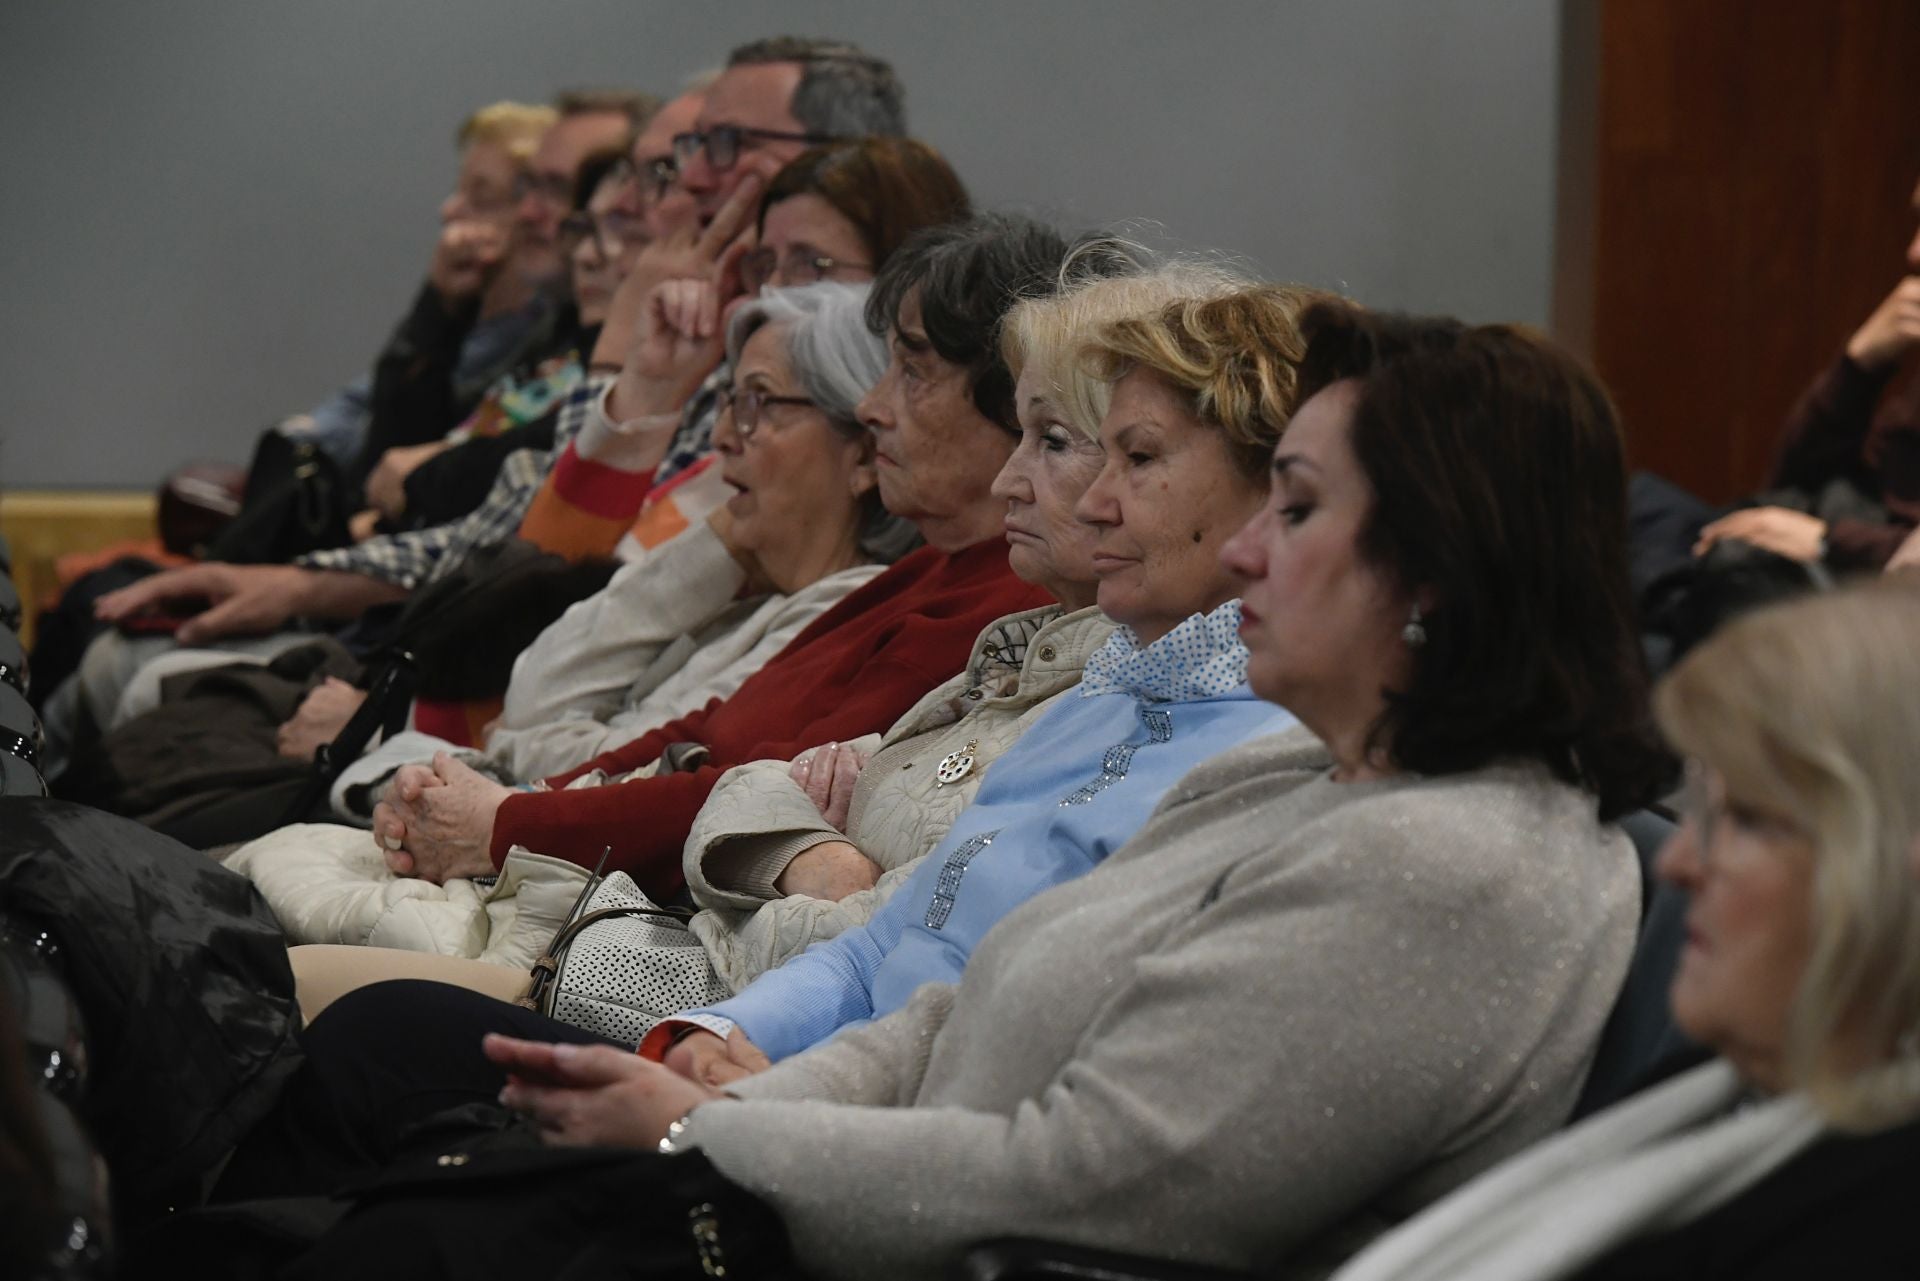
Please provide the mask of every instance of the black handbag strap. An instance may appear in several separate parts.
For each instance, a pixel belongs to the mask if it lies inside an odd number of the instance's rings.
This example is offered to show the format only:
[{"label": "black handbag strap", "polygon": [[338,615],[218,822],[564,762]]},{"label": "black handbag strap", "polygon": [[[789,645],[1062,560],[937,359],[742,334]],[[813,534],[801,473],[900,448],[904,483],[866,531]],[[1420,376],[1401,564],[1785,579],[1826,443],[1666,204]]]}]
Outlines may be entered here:
[{"label": "black handbag strap", "polygon": [[342,771],[360,757],[377,731],[390,738],[404,729],[413,696],[415,663],[412,655],[404,650],[393,650],[377,665],[368,686],[368,697],[332,741],[316,748],[310,777],[280,823],[284,826],[307,821]]}]

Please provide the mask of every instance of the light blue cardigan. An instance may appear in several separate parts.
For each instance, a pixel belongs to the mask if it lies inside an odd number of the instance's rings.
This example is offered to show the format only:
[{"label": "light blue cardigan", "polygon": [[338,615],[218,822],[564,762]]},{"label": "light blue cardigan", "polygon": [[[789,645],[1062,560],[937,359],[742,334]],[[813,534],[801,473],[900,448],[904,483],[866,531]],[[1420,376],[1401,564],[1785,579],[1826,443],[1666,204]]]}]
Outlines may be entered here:
[{"label": "light blue cardigan", "polygon": [[1246,652],[1238,640],[1239,605],[1235,600],[1206,615],[1196,615],[1149,647],[1140,648],[1124,627],[1089,661],[1081,691],[1058,702],[991,766],[975,799],[917,871],[865,925],[815,945],[719,1005],[678,1016],[724,1034],[734,1024],[776,1062],[900,1007],[924,983],[957,981],[975,945],[1007,912],[1045,890],[1089,871],[1142,828],[1165,791],[1198,763],[1247,740],[1281,732],[1297,723],[1291,714],[1254,696],[1245,683]]}]

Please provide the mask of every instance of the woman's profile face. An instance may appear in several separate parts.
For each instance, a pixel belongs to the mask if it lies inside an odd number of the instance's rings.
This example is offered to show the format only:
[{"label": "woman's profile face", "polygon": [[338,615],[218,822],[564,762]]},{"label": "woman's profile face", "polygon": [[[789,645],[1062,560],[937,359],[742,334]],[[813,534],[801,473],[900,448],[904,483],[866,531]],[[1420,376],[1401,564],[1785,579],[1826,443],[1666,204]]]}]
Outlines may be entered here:
[{"label": "woman's profile face", "polygon": [[1780,1087],[1780,1063],[1791,1006],[1812,949],[1813,847],[1785,817],[1729,800],[1718,773],[1701,769],[1690,780],[1689,814],[1658,856],[1659,875],[1689,893],[1686,942],[1670,994],[1674,1021],[1687,1035],[1728,1057],[1747,1080],[1771,1089]]},{"label": "woman's profile face", "polygon": [[1092,563],[1098,529],[1077,518],[1074,508],[1104,464],[1100,445],[1067,424],[1051,381],[1030,361],[1017,381],[1016,400],[1021,432],[1019,442],[993,484],[992,493],[1007,503],[1003,522],[1012,570],[1024,580],[1047,589],[1070,608],[1092,604],[1097,580]]},{"label": "woman's profile face", "polygon": [[1076,514],[1097,530],[1092,565],[1099,579],[1098,605],[1109,617],[1132,628],[1144,645],[1158,639],[1193,614],[1210,610],[1237,595],[1237,583],[1218,559],[1223,542],[1258,509],[1262,490],[1236,468],[1223,431],[1199,420],[1165,382],[1144,371],[1134,371],[1115,384],[1110,407],[1100,429],[1101,469],[1078,504]]},{"label": "woman's profile face", "polygon": [[916,524],[929,542],[948,551],[970,545],[981,537],[994,525],[990,487],[1013,448],[1013,438],[974,405],[968,370],[938,355],[925,332],[917,287],[902,301],[890,339],[890,361],[881,378],[861,402],[857,413],[874,438],[874,457],[882,501],[890,512]]},{"label": "woman's profile face", "polygon": [[587,209],[602,229],[602,235],[584,234],[569,249],[569,268],[574,298],[583,324],[594,325],[603,322],[613,294],[621,280],[624,254],[614,246],[601,243],[622,221],[608,217],[622,195],[620,184],[603,181],[588,200]]},{"label": "woman's profile face", "polygon": [[[726,503],[733,522],[728,540],[741,550],[761,554],[802,543],[811,527],[856,522],[859,497],[874,484],[863,441],[835,431],[825,413],[809,404],[762,404],[752,433],[744,440],[730,404],[723,407],[713,436],[722,478],[737,490]],[[762,325],[744,343],[733,373],[735,391],[756,391],[767,397],[806,398],[788,360],[787,324]]]},{"label": "woman's profile face", "polygon": [[1411,615],[1413,598],[1393,590],[1361,555],[1359,541],[1374,503],[1373,490],[1349,442],[1355,390],[1351,384],[1335,384],[1309,399],[1293,416],[1275,452],[1269,492],[1262,508],[1223,548],[1222,563],[1242,580],[1242,638],[1249,651],[1248,680],[1257,695],[1291,709],[1311,725],[1325,727],[1376,706],[1381,689],[1404,688],[1410,662],[1402,632]]},{"label": "woman's profile face", "polygon": [[790,196],[766,208],[757,246],[742,268],[751,293],[761,286],[792,287],[829,279],[853,284],[872,280],[874,273],[873,256],[859,228],[824,198],[811,192]]}]

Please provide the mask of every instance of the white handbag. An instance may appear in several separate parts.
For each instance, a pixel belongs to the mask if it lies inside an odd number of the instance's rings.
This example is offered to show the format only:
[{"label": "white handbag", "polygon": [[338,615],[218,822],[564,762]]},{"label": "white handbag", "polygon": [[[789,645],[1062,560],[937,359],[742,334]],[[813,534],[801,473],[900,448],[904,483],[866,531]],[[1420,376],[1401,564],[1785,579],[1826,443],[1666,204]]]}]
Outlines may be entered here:
[{"label": "white handbag", "polygon": [[627,1045],[637,1045],[656,1022],[682,1011],[714,1004],[733,995],[730,989],[715,972],[699,939],[687,928],[690,910],[663,908],[651,901],[626,874],[617,872],[603,879],[591,878],[574,913],[533,967],[531,987],[520,1003],[562,1021]]}]

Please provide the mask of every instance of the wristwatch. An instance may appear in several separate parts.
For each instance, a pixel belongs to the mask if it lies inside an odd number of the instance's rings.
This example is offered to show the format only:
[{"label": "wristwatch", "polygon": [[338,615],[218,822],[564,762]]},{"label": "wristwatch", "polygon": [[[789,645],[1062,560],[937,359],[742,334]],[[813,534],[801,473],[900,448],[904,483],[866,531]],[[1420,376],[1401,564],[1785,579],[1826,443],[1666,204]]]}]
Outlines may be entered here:
[{"label": "wristwatch", "polygon": [[657,1151],[661,1154],[670,1156],[683,1154],[694,1149],[696,1145],[686,1139],[685,1134],[692,1115],[692,1109],[671,1123],[657,1146]]}]

